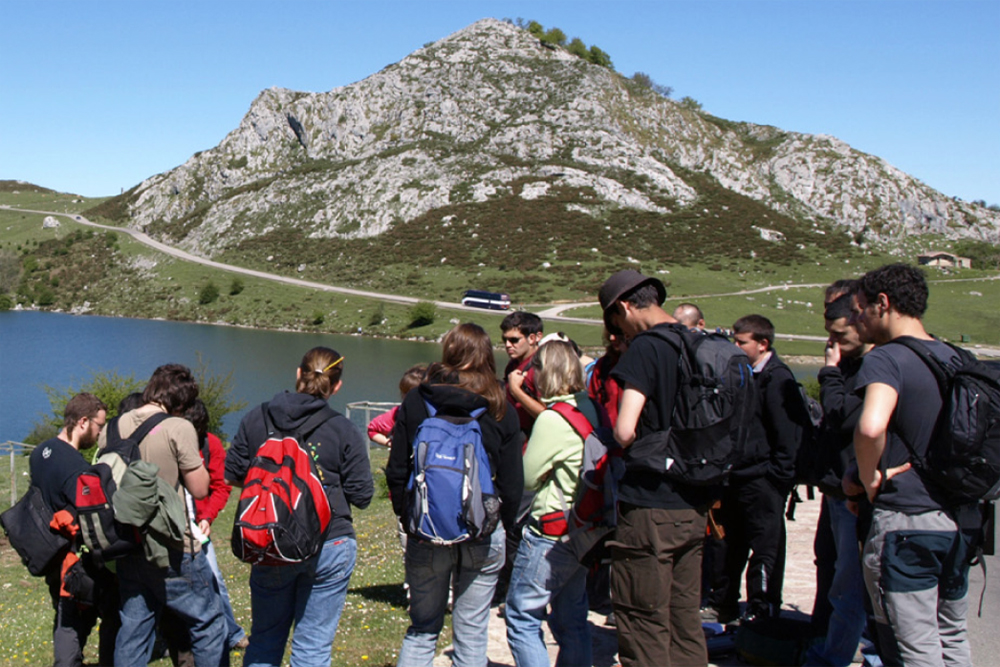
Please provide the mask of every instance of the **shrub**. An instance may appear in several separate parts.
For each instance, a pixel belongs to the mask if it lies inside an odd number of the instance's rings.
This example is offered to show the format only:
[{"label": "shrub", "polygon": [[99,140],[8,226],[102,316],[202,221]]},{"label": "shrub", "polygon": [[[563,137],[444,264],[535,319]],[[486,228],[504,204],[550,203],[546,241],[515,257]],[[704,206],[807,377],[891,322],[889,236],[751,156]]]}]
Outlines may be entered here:
[{"label": "shrub", "polygon": [[[49,398],[51,414],[36,422],[31,433],[25,441],[30,444],[36,444],[56,435],[61,428],[65,406],[72,397],[81,392],[89,392],[101,399],[108,407],[108,419],[116,417],[118,404],[129,394],[142,391],[146,384],[132,375],[121,375],[114,371],[98,371],[80,385],[57,388],[45,385],[43,389]],[[199,355],[197,366],[191,369],[199,388],[199,397],[204,403],[209,415],[209,431],[217,434],[224,440],[228,439],[221,426],[224,415],[242,410],[247,405],[245,401],[232,400],[233,380],[232,371],[225,375],[210,374],[208,367]]]},{"label": "shrub", "polygon": [[202,305],[207,305],[212,303],[218,299],[219,295],[219,290],[213,281],[208,281],[202,288],[199,293],[198,302]]},{"label": "shrub", "polygon": [[232,282],[229,289],[229,295],[234,296],[240,294],[244,289],[244,282],[241,277],[235,277]]},{"label": "shrub", "polygon": [[433,324],[436,318],[436,306],[433,302],[420,301],[411,308],[409,312],[410,320],[409,328],[416,328]]}]

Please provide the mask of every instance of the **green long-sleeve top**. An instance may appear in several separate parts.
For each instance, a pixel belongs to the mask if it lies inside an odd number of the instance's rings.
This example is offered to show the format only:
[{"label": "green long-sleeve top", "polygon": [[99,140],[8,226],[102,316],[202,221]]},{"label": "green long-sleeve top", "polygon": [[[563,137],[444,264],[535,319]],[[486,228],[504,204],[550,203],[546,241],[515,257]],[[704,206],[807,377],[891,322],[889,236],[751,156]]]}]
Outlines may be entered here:
[{"label": "green long-sleeve top", "polygon": [[[547,408],[536,418],[523,458],[525,490],[536,492],[530,511],[532,517],[537,519],[553,511],[561,511],[571,505],[576,495],[579,483],[579,472],[582,461],[584,442],[565,418],[553,410]],[[573,394],[542,399],[546,407],[559,400],[576,406],[576,400]]]}]

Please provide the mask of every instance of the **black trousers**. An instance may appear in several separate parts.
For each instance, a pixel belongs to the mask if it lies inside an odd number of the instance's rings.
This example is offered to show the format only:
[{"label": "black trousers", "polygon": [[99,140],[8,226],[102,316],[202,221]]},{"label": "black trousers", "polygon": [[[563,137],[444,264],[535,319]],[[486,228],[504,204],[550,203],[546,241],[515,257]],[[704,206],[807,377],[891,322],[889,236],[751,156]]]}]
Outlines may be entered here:
[{"label": "black trousers", "polygon": [[73,598],[59,596],[62,581],[59,572],[50,573],[46,578],[55,613],[53,625],[53,639],[54,667],[81,667],[83,663],[83,651],[91,631],[100,619],[98,664],[111,667],[114,663],[114,653],[116,637],[121,624],[119,614],[119,594],[116,578],[108,570],[88,569],[88,573],[93,576],[93,589],[89,600],[83,603]]},{"label": "black trousers", "polygon": [[723,567],[716,568],[715,577],[709,597],[709,606],[722,610],[738,609],[742,574],[746,568],[747,601],[751,606],[770,604],[775,611],[780,610],[785,563],[785,544],[786,540],[784,511],[787,494],[763,477],[746,480],[733,480],[724,490],[721,509],[716,512],[717,519],[725,528]]}]

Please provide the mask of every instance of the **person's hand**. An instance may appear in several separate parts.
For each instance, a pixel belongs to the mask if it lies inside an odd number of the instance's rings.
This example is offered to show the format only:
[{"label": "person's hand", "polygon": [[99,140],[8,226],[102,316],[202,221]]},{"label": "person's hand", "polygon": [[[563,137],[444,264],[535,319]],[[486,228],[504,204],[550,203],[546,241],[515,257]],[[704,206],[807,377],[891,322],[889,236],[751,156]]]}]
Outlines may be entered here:
[{"label": "person's hand", "polygon": [[912,469],[912,464],[908,462],[900,466],[889,468],[884,475],[878,470],[875,471],[875,478],[870,488],[866,489],[869,500],[873,502],[876,495],[884,482],[898,475],[906,472]]},{"label": "person's hand", "polygon": [[209,521],[205,519],[203,519],[198,522],[198,527],[201,531],[206,537],[210,536],[211,530],[211,525]]},{"label": "person's hand", "polygon": [[521,390],[523,384],[525,379],[525,375],[523,371],[519,369],[515,369],[508,375],[508,384],[515,390]]},{"label": "person's hand", "polygon": [[841,352],[839,344],[836,341],[828,340],[825,350],[825,365],[829,367],[838,365],[841,359]]}]

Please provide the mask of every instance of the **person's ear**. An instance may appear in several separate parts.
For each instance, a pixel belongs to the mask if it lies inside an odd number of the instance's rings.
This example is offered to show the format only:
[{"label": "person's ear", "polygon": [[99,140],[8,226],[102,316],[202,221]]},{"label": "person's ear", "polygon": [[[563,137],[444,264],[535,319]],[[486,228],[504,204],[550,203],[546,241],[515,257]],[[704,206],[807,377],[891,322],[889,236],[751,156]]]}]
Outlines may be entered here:
[{"label": "person's ear", "polygon": [[333,387],[330,396],[332,396],[338,393],[342,386],[342,380],[338,380],[336,384]]}]

